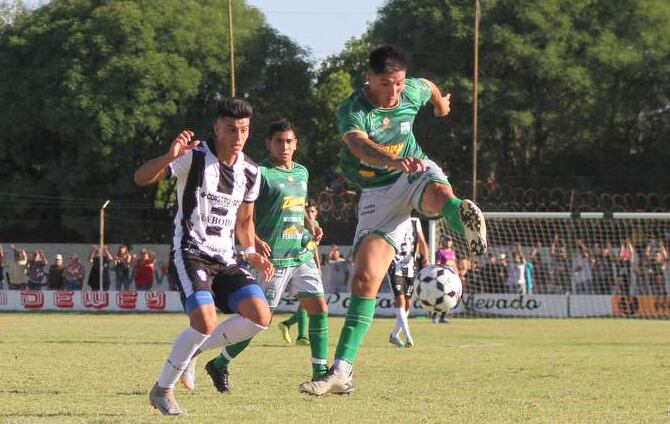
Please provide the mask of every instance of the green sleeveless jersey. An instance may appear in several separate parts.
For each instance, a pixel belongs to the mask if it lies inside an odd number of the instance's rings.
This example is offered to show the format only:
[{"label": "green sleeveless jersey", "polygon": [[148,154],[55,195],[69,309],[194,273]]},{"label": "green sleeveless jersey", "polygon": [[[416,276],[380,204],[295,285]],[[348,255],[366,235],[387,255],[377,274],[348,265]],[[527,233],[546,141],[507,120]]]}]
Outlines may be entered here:
[{"label": "green sleeveless jersey", "polygon": [[[339,106],[337,120],[338,131],[343,135],[351,132],[360,131],[367,133],[369,138],[376,143],[383,149],[400,157],[409,157],[426,158],[425,154],[417,143],[412,131],[414,119],[420,108],[430,100],[432,93],[430,86],[423,79],[407,78],[405,88],[400,97],[398,105],[392,108],[378,108],[371,104],[364,93],[364,86],[357,89]],[[340,151],[340,165],[344,175],[352,182],[364,188],[388,185],[392,183],[403,173],[398,170],[366,163],[354,156],[345,144]]]},{"label": "green sleeveless jersey", "polygon": [[277,167],[267,159],[259,164],[261,172],[261,179],[259,196],[255,202],[255,221],[256,231],[259,237],[270,245],[272,250],[271,261],[276,267],[290,267],[300,265],[310,260],[313,256],[313,251],[308,249],[303,241],[305,214],[305,202],[307,198],[307,185],[309,174],[305,167],[295,163],[292,169],[288,170]]}]

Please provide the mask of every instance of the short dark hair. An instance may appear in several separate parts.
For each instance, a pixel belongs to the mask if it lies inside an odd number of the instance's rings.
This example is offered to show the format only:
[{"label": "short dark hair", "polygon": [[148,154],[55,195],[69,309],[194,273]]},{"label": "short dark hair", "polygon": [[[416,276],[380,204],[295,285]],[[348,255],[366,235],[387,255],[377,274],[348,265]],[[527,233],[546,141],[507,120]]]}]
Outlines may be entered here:
[{"label": "short dark hair", "polygon": [[306,203],[305,207],[307,208],[312,207],[316,208],[318,212],[319,209],[319,205],[318,202],[314,199],[309,199]]},{"label": "short dark hair", "polygon": [[280,119],[282,120],[275,121],[271,123],[267,132],[266,137],[269,139],[271,139],[275,133],[279,132],[292,131],[296,134],[295,128],[292,122],[291,122],[286,119]]},{"label": "short dark hair", "polygon": [[216,114],[217,118],[222,118],[229,117],[235,119],[251,118],[253,114],[252,106],[245,100],[237,97],[222,99],[224,100],[218,101]]},{"label": "short dark hair", "polygon": [[379,46],[372,50],[369,56],[369,69],[376,74],[398,71],[402,71],[407,69],[407,64],[404,51],[400,47],[390,44],[385,44]]}]

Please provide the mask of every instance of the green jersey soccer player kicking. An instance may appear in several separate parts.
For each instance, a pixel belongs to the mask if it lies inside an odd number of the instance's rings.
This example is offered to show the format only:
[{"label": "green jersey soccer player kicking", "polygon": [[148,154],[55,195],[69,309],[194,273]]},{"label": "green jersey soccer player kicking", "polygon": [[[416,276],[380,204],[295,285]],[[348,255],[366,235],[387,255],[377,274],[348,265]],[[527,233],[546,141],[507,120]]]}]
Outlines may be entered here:
[{"label": "green jersey soccer player kicking", "polygon": [[362,188],[358,209],[358,221],[354,243],[354,272],[351,300],[337,347],[333,366],[324,377],[300,385],[300,391],[315,395],[330,393],[348,393],[352,391],[353,364],[363,340],[372,322],[375,310],[375,297],[398,247],[410,224],[410,212],[415,209],[426,215],[442,215],[453,229],[464,235],[472,252],[480,256],[487,249],[486,228],[482,213],[472,201],[457,199],[443,171],[433,161],[429,160],[415,140],[412,130],[414,120],[420,108],[430,101],[437,117],[446,116],[450,110],[450,95],[443,96],[436,84],[424,79],[407,78],[405,54],[401,49],[392,45],[383,45],[373,50],[369,57],[368,83],[351,94],[339,107],[337,125],[345,143],[340,154],[340,163],[345,176]]}]

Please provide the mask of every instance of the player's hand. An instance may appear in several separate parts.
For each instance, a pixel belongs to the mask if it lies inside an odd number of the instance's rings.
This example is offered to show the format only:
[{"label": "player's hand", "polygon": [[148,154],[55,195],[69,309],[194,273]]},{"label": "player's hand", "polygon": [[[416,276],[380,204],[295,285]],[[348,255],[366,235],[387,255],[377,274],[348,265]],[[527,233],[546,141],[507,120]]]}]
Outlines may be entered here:
[{"label": "player's hand", "polygon": [[258,238],[255,246],[258,253],[259,253],[266,258],[270,259],[271,253],[271,249],[270,245],[266,242]]},{"label": "player's hand", "polygon": [[434,110],[433,112],[435,117],[443,117],[447,115],[450,111],[450,98],[451,94],[447,93],[444,97],[442,97],[440,102],[434,106]]},{"label": "player's hand", "polygon": [[252,266],[258,271],[263,273],[264,282],[269,282],[274,274],[274,268],[271,262],[265,257],[256,251],[255,253],[248,254],[246,259],[249,263]]},{"label": "player's hand", "polygon": [[313,230],[314,231],[313,236],[314,238],[317,243],[321,243],[320,242],[323,237],[323,230],[321,227],[315,226],[314,225]]},{"label": "player's hand", "polygon": [[392,161],[390,167],[400,170],[405,173],[412,174],[426,171],[426,166],[424,162],[420,159],[415,157],[405,157],[403,158],[397,158]]},{"label": "player's hand", "polygon": [[189,130],[184,130],[174,139],[171,145],[167,155],[169,159],[174,160],[184,155],[200,144],[200,140],[194,140],[194,132]]}]

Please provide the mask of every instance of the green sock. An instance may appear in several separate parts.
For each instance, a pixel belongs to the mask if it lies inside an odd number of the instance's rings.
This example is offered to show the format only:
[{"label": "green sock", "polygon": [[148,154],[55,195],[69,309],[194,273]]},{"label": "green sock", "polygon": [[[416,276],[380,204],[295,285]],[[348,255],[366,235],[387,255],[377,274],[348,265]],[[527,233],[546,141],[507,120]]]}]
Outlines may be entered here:
[{"label": "green sock", "polygon": [[335,359],[341,359],[353,364],[362,343],[363,339],[371,324],[374,317],[376,298],[368,298],[352,295],[350,304],[347,311],[344,327],[341,332],[340,337],[336,351]]},{"label": "green sock", "polygon": [[300,309],[299,309],[291,315],[291,317],[286,320],[282,321],[282,323],[289,327],[297,322],[298,322],[298,320]]},{"label": "green sock", "polygon": [[321,313],[309,315],[309,338],[312,358],[313,378],[316,379],[324,375],[327,371],[328,345],[329,340],[328,319],[328,314],[325,312]]},{"label": "green sock", "polygon": [[228,368],[227,367],[230,361],[239,355],[250,343],[252,339],[249,339],[242,341],[224,348],[225,354],[222,352],[214,361],[213,365],[218,369]]},{"label": "green sock", "polygon": [[455,197],[450,199],[444,204],[442,208],[441,213],[445,220],[447,221],[449,228],[455,231],[461,235],[465,235],[465,230],[462,221],[461,221],[459,212],[462,201],[461,199]]},{"label": "green sock", "polygon": [[304,308],[300,307],[296,313],[298,315],[297,319],[298,323],[298,338],[307,338],[308,336],[309,316]]}]

